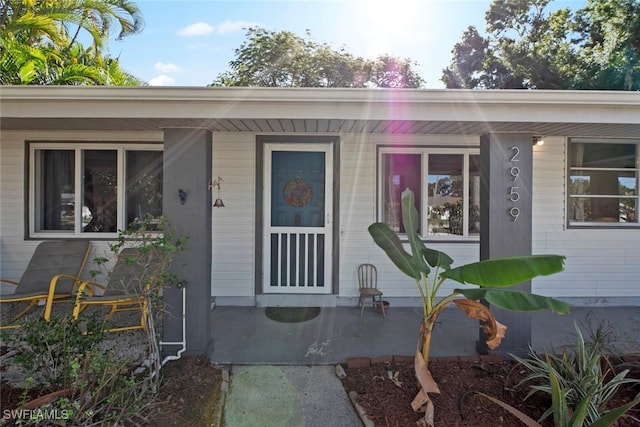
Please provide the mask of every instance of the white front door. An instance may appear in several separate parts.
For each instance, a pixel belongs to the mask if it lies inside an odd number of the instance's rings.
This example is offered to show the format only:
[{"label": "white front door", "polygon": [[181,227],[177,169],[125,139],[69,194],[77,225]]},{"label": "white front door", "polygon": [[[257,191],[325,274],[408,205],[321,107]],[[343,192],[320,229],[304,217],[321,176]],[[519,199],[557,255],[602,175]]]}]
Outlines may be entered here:
[{"label": "white front door", "polygon": [[305,293],[326,294],[331,293],[332,236],[333,166],[332,144],[292,144],[266,144],[264,164],[264,266],[263,289],[265,293]]}]

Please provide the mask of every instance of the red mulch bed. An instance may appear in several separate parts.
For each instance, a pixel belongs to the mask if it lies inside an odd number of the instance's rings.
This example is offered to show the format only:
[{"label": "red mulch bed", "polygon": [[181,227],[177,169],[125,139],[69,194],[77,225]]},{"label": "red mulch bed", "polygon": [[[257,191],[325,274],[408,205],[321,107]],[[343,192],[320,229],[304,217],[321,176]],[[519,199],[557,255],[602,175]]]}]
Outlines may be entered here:
[{"label": "red mulch bed", "polygon": [[[435,425],[451,427],[460,426],[470,427],[477,426],[513,426],[522,425],[519,420],[497,405],[469,391],[480,391],[495,397],[517,408],[532,418],[537,420],[551,404],[550,398],[541,393],[537,393],[528,399],[524,400],[529,391],[527,387],[514,387],[527,373],[511,361],[501,361],[489,358],[482,361],[462,361],[457,358],[442,358],[429,361],[429,369],[441,392],[430,396],[435,406]],[[412,411],[410,404],[418,390],[414,372],[413,363],[397,362],[394,370],[399,372],[398,378],[402,383],[402,387],[398,387],[389,379],[383,361],[375,360],[381,362],[367,367],[346,367],[347,378],[342,381],[347,392],[354,390],[359,394],[359,403],[377,427],[400,427],[415,426],[416,421],[424,415]],[[610,402],[611,407],[616,407],[630,401],[640,392],[638,388],[623,386]],[[619,427],[639,426],[640,408],[637,406],[617,422]],[[640,370],[636,364],[629,377],[640,378]],[[550,416],[544,421],[543,426],[554,426]]]}]

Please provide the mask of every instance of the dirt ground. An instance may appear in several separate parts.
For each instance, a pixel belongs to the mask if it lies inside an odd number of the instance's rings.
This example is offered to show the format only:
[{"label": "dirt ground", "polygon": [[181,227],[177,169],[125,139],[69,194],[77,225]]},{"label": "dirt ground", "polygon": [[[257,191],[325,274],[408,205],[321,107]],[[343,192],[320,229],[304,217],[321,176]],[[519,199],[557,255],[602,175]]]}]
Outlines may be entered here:
[{"label": "dirt ground", "polygon": [[[512,362],[508,361],[500,363],[470,363],[449,358],[429,362],[429,368],[441,391],[441,395],[431,395],[435,410],[435,425],[451,427],[511,426],[522,425],[515,417],[495,404],[471,392],[480,391],[493,396],[517,408],[532,418],[537,420],[551,403],[548,397],[539,393],[524,401],[529,389],[522,387],[515,387],[525,373]],[[398,387],[388,378],[386,369],[382,363],[365,368],[346,369],[347,377],[343,382],[346,391],[355,390],[359,396],[359,401],[376,427],[399,426],[413,426],[422,415],[413,411],[410,405],[418,389],[412,364],[396,364],[394,371],[398,371],[398,380],[402,383],[402,387]],[[640,392],[639,388],[623,387],[611,401],[612,406],[619,406],[631,400]],[[623,419],[619,420],[618,427],[628,427],[640,425],[640,408],[636,407]],[[635,371],[630,373],[631,377],[640,378],[640,371],[636,365]],[[546,419],[543,426],[553,426],[552,419]]]},{"label": "dirt ground", "polygon": [[[186,356],[178,360],[169,362],[163,367],[162,374],[163,378],[160,390],[153,402],[151,412],[144,417],[148,420],[148,426],[217,426],[221,415],[223,399],[220,388],[222,380],[221,369],[214,366],[206,356]],[[24,390],[3,380],[0,384],[0,406],[2,410],[17,408]],[[35,388],[29,395],[34,398],[42,394]],[[7,349],[3,348],[5,354]]]},{"label": "dirt ground", "polygon": [[164,366],[162,371],[163,379],[155,407],[149,417],[150,426],[206,426],[217,425],[221,415],[223,399],[221,391],[222,376],[221,369],[213,365],[206,356],[187,356],[178,360],[169,362]]},{"label": "dirt ground", "polygon": [[[221,379],[221,369],[212,364],[206,356],[185,356],[180,359],[166,363],[162,370],[162,380],[161,387],[154,400],[151,412],[145,415],[149,426],[214,426],[221,414],[223,400],[220,393]],[[12,362],[17,350],[9,347],[9,341],[0,338],[0,415],[6,409],[15,409],[20,402],[23,392],[25,373]],[[114,357],[133,361],[133,366],[138,366],[148,355],[146,334],[142,331],[138,330],[105,334],[101,347],[107,351],[114,352]],[[133,324],[139,314],[126,312],[115,316],[114,322],[117,326]],[[3,304],[0,314],[3,323],[11,318],[18,307],[7,307]],[[33,399],[43,394],[45,390],[32,389],[28,394]],[[56,307],[61,313],[69,307]],[[2,331],[10,336],[16,330]],[[33,317],[40,316],[38,312],[34,310]],[[0,425],[5,425],[1,420]]]}]

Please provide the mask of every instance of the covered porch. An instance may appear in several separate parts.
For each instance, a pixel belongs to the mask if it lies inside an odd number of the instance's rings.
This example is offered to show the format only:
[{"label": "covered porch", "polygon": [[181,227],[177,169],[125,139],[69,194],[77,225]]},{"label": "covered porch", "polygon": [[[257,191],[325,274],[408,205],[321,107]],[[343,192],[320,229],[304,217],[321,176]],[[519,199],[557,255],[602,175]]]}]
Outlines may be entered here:
[{"label": "covered porch", "polygon": [[[484,167],[480,237],[457,245],[483,259],[509,254],[527,254],[532,252],[532,171],[534,138],[554,137],[558,152],[563,139],[570,136],[620,138],[633,138],[640,135],[637,94],[629,92],[489,91],[220,88],[3,87],[1,132],[18,135],[25,140],[65,141],[79,139],[107,144],[110,139],[154,142],[163,144],[164,171],[163,212],[176,223],[179,233],[189,237],[189,249],[175,265],[176,274],[187,281],[187,343],[189,353],[210,353],[215,344],[211,339],[212,305],[223,306],[315,305],[331,307],[352,305],[356,291],[352,268],[363,259],[382,260],[366,237],[366,225],[377,218],[375,184],[361,185],[362,177],[375,182],[377,157],[361,150],[378,142],[389,145],[406,145],[426,136],[436,144],[454,143],[478,148]],[[329,266],[325,274],[327,292],[304,295],[265,292],[265,260],[264,193],[265,183],[264,146],[273,143],[306,144],[319,138],[330,145],[333,193],[327,232],[331,238]],[[516,146],[522,166],[521,185],[528,190],[518,195],[518,206],[506,205],[504,164],[513,154]],[[182,314],[179,290],[168,290],[165,298],[175,315],[165,328],[165,341],[179,340]],[[530,319],[508,313],[517,342],[511,347],[522,348],[531,338]],[[221,193],[227,208],[212,208],[214,195],[211,185],[218,175],[225,179]],[[404,299],[410,306],[412,283],[389,286],[389,295]],[[6,237],[9,246],[25,241],[23,233]],[[355,173],[351,162],[362,160],[370,166]],[[351,204],[354,194],[365,194],[366,202]],[[517,228],[513,220],[514,207],[518,208]],[[181,189],[187,196],[184,204],[179,196]]]}]

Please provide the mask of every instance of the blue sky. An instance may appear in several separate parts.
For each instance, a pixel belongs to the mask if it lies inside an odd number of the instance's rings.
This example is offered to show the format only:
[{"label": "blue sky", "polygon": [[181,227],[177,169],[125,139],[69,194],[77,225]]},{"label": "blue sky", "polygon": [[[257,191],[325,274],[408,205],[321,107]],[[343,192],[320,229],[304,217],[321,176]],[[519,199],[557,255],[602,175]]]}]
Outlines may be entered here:
[{"label": "blue sky", "polygon": [[[487,0],[271,0],[254,1],[235,0],[136,0],[143,13],[145,25],[143,33],[117,41],[111,41],[109,47],[110,55],[119,58],[124,69],[152,85],[177,86],[205,86],[211,83],[218,74],[228,70],[235,51],[245,39],[245,29],[250,26],[259,26],[277,31],[288,30],[302,37],[308,29],[314,41],[328,43],[337,50],[344,46],[349,53],[367,58],[373,58],[384,53],[417,61],[419,74],[425,79],[427,88],[443,88],[440,78],[442,71],[450,62],[452,48],[470,24],[483,31],[485,27],[484,14],[491,2]],[[584,1],[574,0],[557,4],[575,9],[583,6]]]}]

